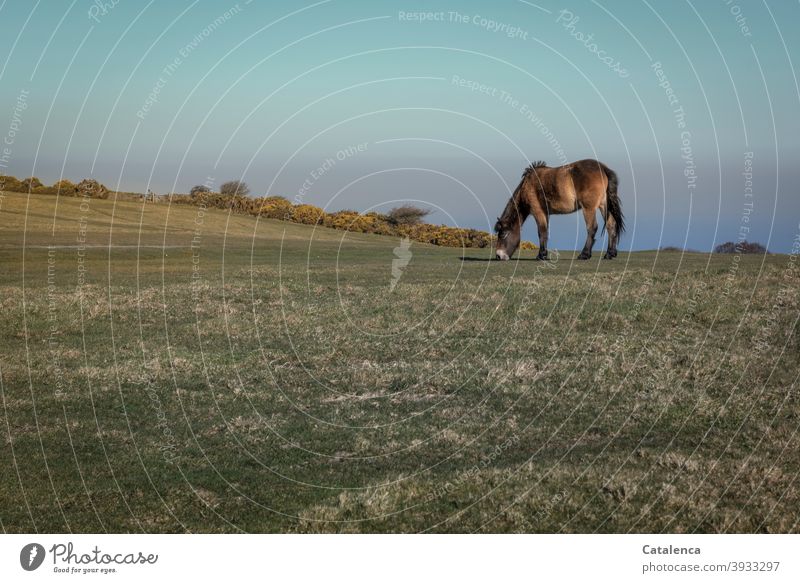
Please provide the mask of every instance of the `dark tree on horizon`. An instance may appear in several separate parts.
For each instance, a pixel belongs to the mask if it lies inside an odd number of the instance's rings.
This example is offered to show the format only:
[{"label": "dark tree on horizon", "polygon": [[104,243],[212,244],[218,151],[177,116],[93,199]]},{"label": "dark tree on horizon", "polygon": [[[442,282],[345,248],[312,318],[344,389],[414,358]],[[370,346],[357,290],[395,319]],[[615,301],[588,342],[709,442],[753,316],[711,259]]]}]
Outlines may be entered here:
[{"label": "dark tree on horizon", "polygon": [[432,210],[419,208],[412,205],[404,205],[390,210],[387,215],[389,222],[396,225],[413,225],[420,224],[424,218],[433,212]]},{"label": "dark tree on horizon", "polygon": [[714,253],[725,254],[733,254],[737,253],[746,254],[768,254],[768,249],[758,242],[749,242],[745,240],[737,243],[731,242],[727,242],[717,245],[714,249]]},{"label": "dark tree on horizon", "polygon": [[211,190],[208,186],[202,185],[196,185],[191,188],[190,193],[191,197],[196,197],[203,194],[211,192]]},{"label": "dark tree on horizon", "polygon": [[250,192],[250,188],[245,182],[238,180],[232,180],[222,184],[220,188],[220,192],[222,195],[235,197],[238,196],[247,196]]}]

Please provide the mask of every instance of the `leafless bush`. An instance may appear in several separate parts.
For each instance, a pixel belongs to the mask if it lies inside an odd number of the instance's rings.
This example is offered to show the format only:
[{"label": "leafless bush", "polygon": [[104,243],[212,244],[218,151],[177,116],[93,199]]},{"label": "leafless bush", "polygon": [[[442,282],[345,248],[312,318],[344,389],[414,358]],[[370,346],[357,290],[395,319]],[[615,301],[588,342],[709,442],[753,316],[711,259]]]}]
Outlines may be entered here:
[{"label": "leafless bush", "polygon": [[432,211],[428,209],[423,209],[410,205],[403,205],[405,206],[396,207],[390,210],[387,216],[390,223],[397,225],[415,225],[420,224],[425,217],[429,215]]},{"label": "leafless bush", "polygon": [[232,180],[222,184],[220,188],[220,193],[225,196],[247,196],[250,192],[250,188],[245,182],[237,180]]}]

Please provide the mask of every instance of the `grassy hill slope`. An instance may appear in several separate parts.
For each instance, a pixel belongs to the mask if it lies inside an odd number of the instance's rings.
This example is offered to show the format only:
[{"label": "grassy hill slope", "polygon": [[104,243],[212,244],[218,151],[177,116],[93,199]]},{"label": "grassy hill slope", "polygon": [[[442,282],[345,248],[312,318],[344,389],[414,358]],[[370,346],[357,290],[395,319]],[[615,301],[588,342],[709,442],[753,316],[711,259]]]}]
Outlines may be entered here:
[{"label": "grassy hill slope", "polygon": [[797,334],[798,298],[789,256],[714,256],[673,253],[623,253],[615,262],[577,262],[565,251],[555,261],[488,262],[489,250],[458,250],[414,244],[405,253],[396,239],[321,229],[184,206],[79,199],[4,193],[0,207],[0,297],[3,309],[0,392],[0,525],[4,531],[296,531],[300,532],[471,531],[527,532],[656,531],[797,531],[800,517],[797,377],[800,367]]}]

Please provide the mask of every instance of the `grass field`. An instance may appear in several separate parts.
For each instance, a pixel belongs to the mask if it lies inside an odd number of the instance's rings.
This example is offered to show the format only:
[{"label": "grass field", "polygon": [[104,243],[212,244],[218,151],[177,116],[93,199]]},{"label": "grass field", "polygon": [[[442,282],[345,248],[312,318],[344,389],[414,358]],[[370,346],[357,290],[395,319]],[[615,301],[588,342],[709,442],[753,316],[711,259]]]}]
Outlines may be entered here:
[{"label": "grass field", "polygon": [[1,389],[0,526],[4,532],[473,532],[797,532],[800,516],[798,289],[793,256],[715,256],[674,253],[622,253],[616,261],[574,262],[575,252],[561,252],[555,261],[488,262],[489,250],[459,250],[413,244],[405,267],[397,258],[398,240],[301,226],[185,206],[60,198],[4,193],[0,210]]}]

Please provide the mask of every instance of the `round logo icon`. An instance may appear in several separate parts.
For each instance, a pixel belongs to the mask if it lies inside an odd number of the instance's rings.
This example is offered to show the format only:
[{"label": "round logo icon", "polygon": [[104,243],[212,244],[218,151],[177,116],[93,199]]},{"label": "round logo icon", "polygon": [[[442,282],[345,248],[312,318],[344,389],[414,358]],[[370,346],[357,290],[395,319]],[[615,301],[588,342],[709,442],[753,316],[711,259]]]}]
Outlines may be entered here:
[{"label": "round logo icon", "polygon": [[33,571],[40,567],[44,560],[45,556],[45,550],[43,546],[37,543],[29,543],[23,547],[20,553],[20,563],[23,569],[27,571]]}]

